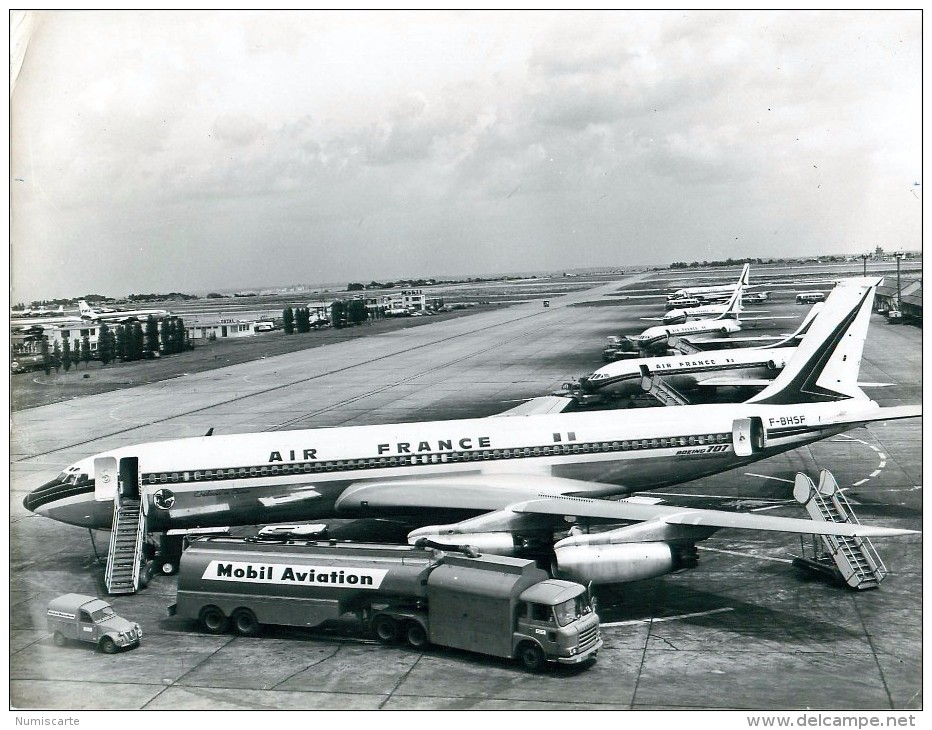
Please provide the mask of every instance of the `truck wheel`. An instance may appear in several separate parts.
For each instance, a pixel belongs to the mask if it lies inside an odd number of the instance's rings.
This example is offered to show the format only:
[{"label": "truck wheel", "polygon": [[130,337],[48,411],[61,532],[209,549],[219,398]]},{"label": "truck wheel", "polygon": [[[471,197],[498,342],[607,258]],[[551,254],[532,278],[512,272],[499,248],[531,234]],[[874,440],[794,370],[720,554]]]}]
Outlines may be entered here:
[{"label": "truck wheel", "polygon": [[389,616],[381,615],[373,619],[372,628],[376,637],[381,643],[386,644],[394,643],[398,640],[399,632],[399,628],[397,622]]},{"label": "truck wheel", "polygon": [[259,632],[260,625],[252,611],[248,609],[242,608],[236,610],[231,617],[231,621],[235,632],[239,635],[249,637],[257,635]]},{"label": "truck wheel", "polygon": [[417,622],[412,622],[407,625],[406,638],[407,642],[412,648],[419,649],[424,648],[428,643],[427,633],[422,625]]},{"label": "truck wheel", "polygon": [[199,621],[208,632],[212,634],[220,634],[224,632],[226,628],[227,621],[222,611],[218,608],[214,606],[207,606],[202,609],[199,615]]},{"label": "truck wheel", "polygon": [[530,642],[526,642],[519,647],[518,658],[524,668],[529,671],[534,672],[539,671],[543,666],[545,662],[545,656],[539,646]]},{"label": "truck wheel", "polygon": [[108,654],[112,654],[116,653],[118,648],[113,640],[109,637],[105,636],[100,640],[99,647],[102,652]]},{"label": "truck wheel", "polygon": [[67,641],[63,634],[57,630],[53,635],[53,639],[55,646],[62,647],[66,645]]}]

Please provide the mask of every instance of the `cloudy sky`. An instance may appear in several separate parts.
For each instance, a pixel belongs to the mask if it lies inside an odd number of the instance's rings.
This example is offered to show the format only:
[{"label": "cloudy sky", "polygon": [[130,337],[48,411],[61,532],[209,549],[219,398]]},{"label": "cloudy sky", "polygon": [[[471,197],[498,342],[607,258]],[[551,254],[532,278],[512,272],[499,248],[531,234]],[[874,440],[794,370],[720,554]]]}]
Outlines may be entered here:
[{"label": "cloudy sky", "polygon": [[12,301],[100,294],[231,289],[420,276],[476,275],[595,266],[620,266],[735,257],[921,248],[921,12],[326,12],[54,12],[31,16],[24,63],[12,89]]}]

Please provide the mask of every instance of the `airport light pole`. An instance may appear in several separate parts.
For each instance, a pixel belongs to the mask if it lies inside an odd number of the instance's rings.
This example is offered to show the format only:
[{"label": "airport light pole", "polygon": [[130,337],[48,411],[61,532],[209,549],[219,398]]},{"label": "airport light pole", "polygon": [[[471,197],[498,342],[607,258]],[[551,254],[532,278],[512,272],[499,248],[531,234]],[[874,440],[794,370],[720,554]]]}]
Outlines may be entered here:
[{"label": "airport light pole", "polygon": [[896,260],[897,272],[897,307],[898,311],[902,311],[901,308],[901,292],[900,269],[900,262],[903,256],[903,251],[894,252],[894,256]]},{"label": "airport light pole", "polygon": [[863,276],[867,277],[866,276],[866,264],[868,259],[870,258],[871,254],[861,254],[860,257],[862,258],[863,262]]}]

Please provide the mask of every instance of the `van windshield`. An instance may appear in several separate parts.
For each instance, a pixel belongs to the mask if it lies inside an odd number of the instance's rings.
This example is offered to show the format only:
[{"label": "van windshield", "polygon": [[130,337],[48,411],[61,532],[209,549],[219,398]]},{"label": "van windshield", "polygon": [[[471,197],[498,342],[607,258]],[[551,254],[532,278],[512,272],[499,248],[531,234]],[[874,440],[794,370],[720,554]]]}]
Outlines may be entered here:
[{"label": "van windshield", "polygon": [[98,623],[116,614],[111,607],[107,606],[108,607],[101,608],[91,613],[91,617],[94,622]]}]

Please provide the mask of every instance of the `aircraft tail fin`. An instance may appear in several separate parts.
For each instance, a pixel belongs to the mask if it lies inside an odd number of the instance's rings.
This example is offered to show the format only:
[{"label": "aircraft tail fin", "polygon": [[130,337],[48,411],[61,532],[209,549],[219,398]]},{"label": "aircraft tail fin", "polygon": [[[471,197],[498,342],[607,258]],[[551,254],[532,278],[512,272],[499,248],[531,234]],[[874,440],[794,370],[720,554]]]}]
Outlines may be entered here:
[{"label": "aircraft tail fin", "polygon": [[735,289],[728,301],[724,312],[714,319],[720,320],[725,319],[737,319],[740,312],[743,286],[739,284]]},{"label": "aircraft tail fin", "polygon": [[841,281],[830,294],[820,311],[808,324],[805,336],[786,366],[772,383],[748,402],[781,404],[852,399],[868,399],[858,385],[858,375],[875,291],[881,279],[860,277]]},{"label": "aircraft tail fin", "polygon": [[739,279],[738,286],[745,288],[749,286],[749,272],[750,264],[746,262],[743,267],[741,275]]},{"label": "aircraft tail fin", "polygon": [[792,333],[772,344],[765,345],[758,348],[751,349],[766,349],[783,347],[792,344],[797,340],[805,336],[812,324],[818,314],[824,306],[824,302],[815,303],[803,319],[799,327]]},{"label": "aircraft tail fin", "polygon": [[94,316],[93,310],[89,306],[86,301],[82,299],[83,300],[79,300],[79,309],[81,316],[86,317]]}]

